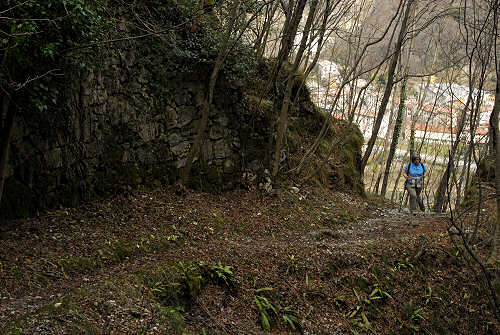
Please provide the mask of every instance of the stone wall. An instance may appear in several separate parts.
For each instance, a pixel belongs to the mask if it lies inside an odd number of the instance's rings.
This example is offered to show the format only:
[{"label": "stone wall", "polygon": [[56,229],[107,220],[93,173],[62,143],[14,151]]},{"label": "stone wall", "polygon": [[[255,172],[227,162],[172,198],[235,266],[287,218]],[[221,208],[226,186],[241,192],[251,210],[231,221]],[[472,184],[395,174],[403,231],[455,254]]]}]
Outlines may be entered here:
[{"label": "stone wall", "polygon": [[[167,78],[161,94],[152,93],[150,79],[155,76],[136,59],[136,53],[132,50],[122,50],[114,55],[108,54],[98,70],[86,73],[77,79],[67,75],[66,105],[56,112],[49,111],[46,115],[23,113],[17,120],[11,147],[4,197],[1,206],[1,217],[31,215],[39,208],[63,206],[72,206],[97,196],[106,196],[121,189],[136,188],[148,188],[171,184],[177,180],[180,168],[184,166],[186,157],[200,121],[200,106],[205,93],[203,75],[197,78]],[[246,124],[249,115],[241,87],[219,87],[211,107],[209,123],[202,149],[193,166],[193,187],[207,191],[230,189],[238,185],[242,167],[242,125]]]},{"label": "stone wall", "polygon": [[[71,59],[74,70],[67,70],[63,79],[57,106],[46,112],[24,111],[18,113],[10,150],[6,183],[0,209],[0,219],[32,215],[40,209],[75,206],[85,201],[133,189],[149,189],[170,185],[177,181],[198,128],[201,117],[200,107],[206,93],[205,88],[216,54],[207,53],[202,31],[185,26],[185,30],[168,37],[141,39],[115,44],[110,49],[102,48],[99,55],[91,59]],[[222,191],[240,186],[270,188],[270,180],[265,166],[273,160],[270,155],[273,151],[270,126],[276,121],[279,111],[269,96],[261,97],[263,87],[267,87],[273,67],[272,60],[254,64],[249,60],[234,55],[227,59],[218,79],[208,125],[200,152],[193,165],[189,186],[204,191]],[[312,103],[307,88],[299,89],[303,83],[298,77],[293,89],[294,103],[290,106],[289,135],[293,132],[297,134],[286,141],[280,156],[286,165],[294,153],[303,150],[304,140],[314,138],[320,129],[325,117]],[[362,187],[356,162],[360,153],[360,146],[357,140],[345,144],[341,154],[344,167],[336,169],[334,182],[356,189]],[[133,24],[119,23],[117,36],[138,35]],[[281,101],[287,74],[285,68],[280,75],[277,101]],[[80,70],[85,63],[91,63],[92,70]],[[115,16],[124,18],[127,10],[118,11]]]}]

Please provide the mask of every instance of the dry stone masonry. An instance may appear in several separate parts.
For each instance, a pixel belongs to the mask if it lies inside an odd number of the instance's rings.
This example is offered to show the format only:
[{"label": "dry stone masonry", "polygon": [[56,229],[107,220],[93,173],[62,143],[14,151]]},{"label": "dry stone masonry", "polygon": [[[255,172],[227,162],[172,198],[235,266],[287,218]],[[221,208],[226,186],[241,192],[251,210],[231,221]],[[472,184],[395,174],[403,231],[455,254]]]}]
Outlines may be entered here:
[{"label": "dry stone masonry", "polygon": [[[72,206],[96,196],[106,196],[121,189],[154,187],[171,184],[177,180],[179,171],[185,164],[186,158],[200,121],[200,108],[205,92],[204,82],[201,77],[177,79],[173,75],[160,95],[151,94],[148,69],[137,64],[133,51],[122,51],[117,55],[104,59],[100,69],[87,73],[79,79],[70,78],[66,94],[66,104],[58,111],[49,111],[45,118],[33,113],[18,119],[12,142],[5,196],[2,206],[2,216],[14,216],[32,214],[36,209],[45,207]],[[215,191],[233,188],[238,185],[241,174],[242,158],[242,125],[249,116],[241,88],[218,87],[210,113],[210,120],[201,151],[195,161],[192,182],[194,187],[207,191]]]}]

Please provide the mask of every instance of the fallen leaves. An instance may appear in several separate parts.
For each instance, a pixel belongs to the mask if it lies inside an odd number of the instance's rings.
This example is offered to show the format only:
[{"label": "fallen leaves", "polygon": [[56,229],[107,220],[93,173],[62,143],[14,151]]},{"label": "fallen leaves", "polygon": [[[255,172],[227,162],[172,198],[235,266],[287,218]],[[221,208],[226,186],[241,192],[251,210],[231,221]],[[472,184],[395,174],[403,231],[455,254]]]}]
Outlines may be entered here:
[{"label": "fallen leaves", "polygon": [[[354,194],[338,193],[303,186],[282,192],[277,196],[239,190],[217,195],[186,191],[181,197],[172,190],[131,193],[101,202],[95,202],[78,208],[53,211],[37,219],[19,221],[14,229],[3,234],[0,247],[0,323],[12,325],[11,321],[18,320],[28,335],[43,326],[56,334],[79,332],[78,327],[90,329],[97,334],[167,333],[172,330],[168,322],[163,322],[158,303],[145,285],[137,280],[138,274],[162,271],[164,265],[195,260],[225,268],[231,266],[231,270],[239,279],[234,292],[211,284],[202,290],[183,317],[185,326],[191,333],[242,334],[262,334],[253,294],[260,288],[273,287],[272,300],[282,311],[287,307],[300,317],[305,334],[342,334],[363,325],[379,332],[389,329],[397,333],[399,325],[393,317],[402,317],[405,304],[426,294],[428,285],[432,285],[434,292],[429,304],[438,304],[442,287],[460,287],[472,278],[466,270],[446,261],[441,249],[447,246],[446,219],[427,217],[410,226],[408,216],[390,207],[380,207]],[[436,310],[453,311],[462,333],[477,333],[483,321],[491,319],[477,294],[460,292],[449,296],[450,306],[435,306]],[[354,324],[344,314],[359,305],[359,325]],[[382,300],[379,314],[358,302],[371,297],[375,306]],[[432,277],[419,272],[421,264],[441,272],[432,272]],[[293,331],[282,326],[274,326],[273,331],[284,334]],[[374,299],[382,291],[392,299]],[[467,299],[467,309],[462,314],[460,302]],[[391,293],[383,283],[395,285]],[[366,292],[357,284],[362,277]],[[426,236],[425,245],[418,236]],[[49,313],[47,305],[56,310]]]}]

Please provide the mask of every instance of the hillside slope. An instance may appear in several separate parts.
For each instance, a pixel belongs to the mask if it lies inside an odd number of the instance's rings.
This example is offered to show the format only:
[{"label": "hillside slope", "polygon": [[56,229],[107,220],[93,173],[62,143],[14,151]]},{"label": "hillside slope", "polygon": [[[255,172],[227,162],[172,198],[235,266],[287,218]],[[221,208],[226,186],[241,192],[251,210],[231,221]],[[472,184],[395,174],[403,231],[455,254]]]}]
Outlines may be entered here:
[{"label": "hillside slope", "polygon": [[0,242],[0,334],[266,334],[343,334],[352,333],[399,334],[498,334],[498,325],[488,310],[487,300],[474,274],[457,259],[447,237],[447,218],[431,217],[412,218],[375,200],[365,200],[354,194],[333,192],[304,185],[300,190],[285,187],[271,195],[239,190],[216,195],[192,192],[180,197],[167,189],[150,192],[134,192],[104,201],[91,203],[80,208],[55,211],[36,219],[15,222],[11,229],[2,233]]}]

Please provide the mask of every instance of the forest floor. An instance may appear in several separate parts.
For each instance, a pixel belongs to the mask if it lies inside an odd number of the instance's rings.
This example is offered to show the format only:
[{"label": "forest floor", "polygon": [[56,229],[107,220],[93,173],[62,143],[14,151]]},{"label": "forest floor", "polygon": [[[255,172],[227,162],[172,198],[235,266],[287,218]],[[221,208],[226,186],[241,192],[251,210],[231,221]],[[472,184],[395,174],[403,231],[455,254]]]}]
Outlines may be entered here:
[{"label": "forest floor", "polygon": [[254,191],[238,190],[217,195],[194,192],[179,196],[169,189],[146,192],[134,192],[71,209],[62,209],[45,213],[38,218],[14,221],[0,233],[0,334],[364,334],[499,334],[499,325],[491,313],[480,274],[466,266],[450,243],[448,218],[430,214],[413,217],[378,199],[366,199],[356,195],[312,187],[302,188],[284,188],[269,195]]}]

